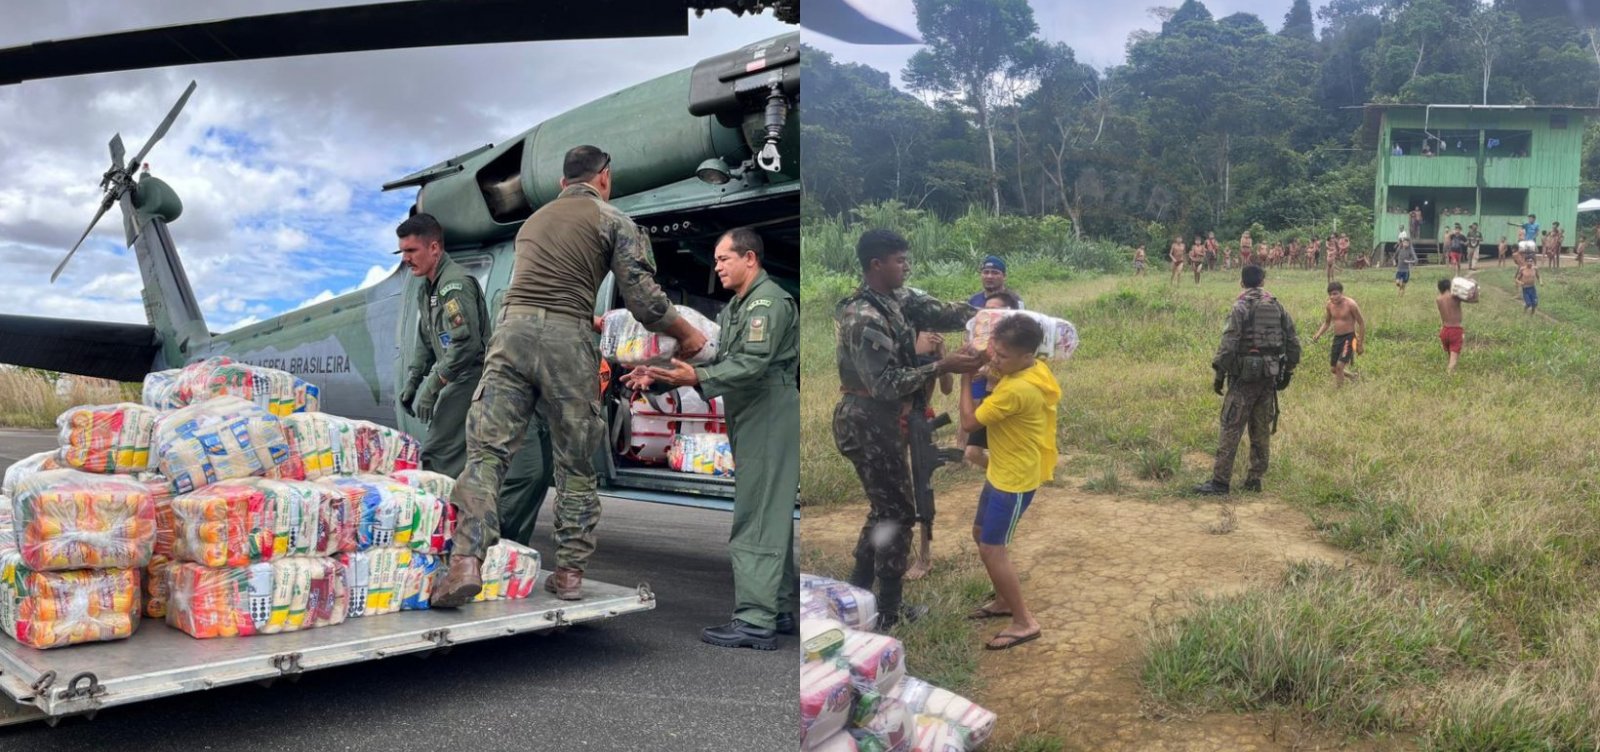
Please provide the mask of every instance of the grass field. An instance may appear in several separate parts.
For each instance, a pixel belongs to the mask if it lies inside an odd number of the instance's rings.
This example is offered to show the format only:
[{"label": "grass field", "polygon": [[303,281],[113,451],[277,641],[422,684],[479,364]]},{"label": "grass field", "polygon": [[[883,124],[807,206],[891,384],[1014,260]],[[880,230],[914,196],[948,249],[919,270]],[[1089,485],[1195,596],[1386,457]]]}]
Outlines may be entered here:
[{"label": "grass field", "polygon": [[[0,427],[54,428],[57,416],[67,408],[78,405],[113,403],[123,401],[139,401],[139,385],[78,377],[61,377],[32,369],[0,367]],[[64,387],[58,389],[60,377],[70,379]]]},{"label": "grass field", "polygon": [[[1195,603],[1184,615],[1152,626],[1140,674],[1152,704],[1176,713],[1214,709],[1287,710],[1323,726],[1352,733],[1413,732],[1431,749],[1591,749],[1600,744],[1600,440],[1592,409],[1600,388],[1600,268],[1542,270],[1540,316],[1524,315],[1508,269],[1481,269],[1482,301],[1466,310],[1466,344],[1457,373],[1447,376],[1433,299],[1438,267],[1419,268],[1405,297],[1397,297],[1390,270],[1347,272],[1340,276],[1369,319],[1366,353],[1355,365],[1363,381],[1335,392],[1327,365],[1328,338],[1309,344],[1321,316],[1325,279],[1319,271],[1272,271],[1267,286],[1293,314],[1306,347],[1301,369],[1283,400],[1266,492],[1309,515],[1323,539],[1356,555],[1357,568],[1304,567],[1244,594]],[[1221,273],[1171,286],[1163,277],[1012,280],[1032,308],[1073,320],[1084,342],[1074,359],[1055,368],[1065,395],[1060,411],[1060,445],[1069,465],[1105,488],[1114,472],[1157,479],[1121,493],[1153,503],[1171,503],[1209,472],[1199,456],[1215,452],[1219,398],[1210,392],[1209,362],[1228,306],[1239,290],[1236,273]],[[806,505],[859,504],[860,485],[833,447],[829,419],[838,394],[831,313],[839,289],[811,290],[803,305],[802,486]],[[918,286],[950,292],[976,288],[975,273],[918,278]]]}]

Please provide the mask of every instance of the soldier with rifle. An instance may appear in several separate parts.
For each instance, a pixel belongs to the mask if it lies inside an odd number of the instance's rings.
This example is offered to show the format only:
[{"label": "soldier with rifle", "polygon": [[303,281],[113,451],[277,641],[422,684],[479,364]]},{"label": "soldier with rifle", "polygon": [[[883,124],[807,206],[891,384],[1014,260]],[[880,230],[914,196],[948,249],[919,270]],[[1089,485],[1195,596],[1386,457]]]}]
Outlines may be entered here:
[{"label": "soldier with rifle", "polygon": [[925,608],[905,608],[902,602],[903,579],[907,569],[912,525],[918,517],[908,463],[910,426],[925,415],[927,386],[941,374],[972,374],[983,364],[983,356],[966,348],[925,366],[917,364],[916,331],[956,331],[962,329],[976,310],[964,302],[945,303],[903,285],[909,273],[909,243],[896,232],[881,229],[865,232],[857,243],[857,256],[863,271],[862,286],[838,304],[835,313],[841,397],[834,414],[832,426],[837,448],[854,466],[871,506],[855,547],[851,585],[869,590],[878,583],[878,604],[884,629],[927,612]]},{"label": "soldier with rifle", "polygon": [[1212,389],[1221,396],[1227,386],[1221,417],[1221,437],[1211,479],[1193,489],[1202,495],[1228,495],[1237,447],[1247,426],[1250,434],[1250,456],[1248,474],[1242,488],[1247,491],[1261,491],[1261,480],[1268,468],[1270,436],[1276,429],[1278,415],[1277,392],[1286,389],[1301,358],[1301,348],[1293,321],[1278,300],[1261,288],[1266,273],[1258,266],[1246,266],[1240,275],[1244,290],[1233,303],[1213,365],[1215,376]]}]

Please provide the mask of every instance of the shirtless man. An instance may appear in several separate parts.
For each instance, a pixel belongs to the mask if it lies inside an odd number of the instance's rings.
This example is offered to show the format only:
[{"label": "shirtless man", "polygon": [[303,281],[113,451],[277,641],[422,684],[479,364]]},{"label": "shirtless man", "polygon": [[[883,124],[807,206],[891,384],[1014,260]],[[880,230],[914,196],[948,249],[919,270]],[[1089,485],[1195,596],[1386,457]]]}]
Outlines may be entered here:
[{"label": "shirtless man", "polygon": [[1134,264],[1136,276],[1144,276],[1147,264],[1145,247],[1142,243],[1136,249],[1134,256]]},{"label": "shirtless man", "polygon": [[1194,273],[1195,284],[1199,284],[1201,272],[1204,264],[1206,251],[1205,242],[1200,236],[1196,235],[1189,249],[1189,261]]},{"label": "shirtless man", "polygon": [[1307,251],[1307,258],[1306,269],[1314,269],[1318,261],[1320,251],[1319,240],[1313,235],[1308,242]]},{"label": "shirtless man", "polygon": [[1354,356],[1363,352],[1363,342],[1365,338],[1365,321],[1355,299],[1344,296],[1342,282],[1330,282],[1327,288],[1329,297],[1325,307],[1324,321],[1312,338],[1312,342],[1317,343],[1324,332],[1332,330],[1333,340],[1330,356],[1330,364],[1335,377],[1336,388],[1342,387],[1346,378],[1355,381],[1359,375],[1349,369],[1353,366]]},{"label": "shirtless man", "polygon": [[1240,247],[1241,267],[1253,264],[1253,243],[1250,232],[1247,229],[1242,235],[1240,241]]},{"label": "shirtless man", "polygon": [[1498,266],[1503,267],[1508,254],[1509,248],[1506,236],[1502,236],[1497,248],[1498,254]]},{"label": "shirtless man", "polygon": [[1326,241],[1326,268],[1327,280],[1330,284],[1335,281],[1335,266],[1340,255],[1338,240],[1335,235],[1330,234]]},{"label": "shirtless man", "polygon": [[1169,259],[1171,267],[1171,275],[1170,282],[1175,283],[1182,271],[1186,254],[1184,244],[1180,235],[1175,235],[1169,248]]},{"label": "shirtless man", "polygon": [[1552,225],[1550,243],[1550,251],[1551,265],[1559,269],[1560,253],[1565,244],[1564,230],[1562,230],[1559,222],[1553,222]]},{"label": "shirtless man", "polygon": [[1476,223],[1472,223],[1466,236],[1468,268],[1475,269],[1475,264],[1480,252],[1483,237],[1478,225]]},{"label": "shirtless man", "polygon": [[1420,235],[1422,215],[1419,207],[1414,207],[1409,213],[1409,235],[1414,242]]},{"label": "shirtless man", "polygon": [[1583,265],[1587,248],[1589,244],[1586,239],[1580,239],[1575,248],[1575,258],[1577,265],[1581,267]]},{"label": "shirtless man", "polygon": [[1214,232],[1208,232],[1205,241],[1205,258],[1206,268],[1213,271],[1217,269],[1218,255],[1218,244]]},{"label": "shirtless man", "polygon": [[1465,253],[1467,240],[1458,222],[1454,227],[1446,233],[1445,243],[1448,250],[1448,259],[1456,276],[1460,276],[1462,258]]},{"label": "shirtless man", "polygon": [[1439,279],[1437,286],[1439,294],[1436,298],[1436,305],[1441,316],[1442,325],[1439,335],[1440,340],[1449,357],[1447,371],[1453,373],[1458,361],[1464,339],[1462,308],[1462,301],[1451,293],[1451,281],[1447,279]]},{"label": "shirtless man", "polygon": [[1531,315],[1535,312],[1538,304],[1536,285],[1538,281],[1538,273],[1535,263],[1530,260],[1519,268],[1515,278],[1516,282],[1519,286],[1525,306],[1525,311]]}]

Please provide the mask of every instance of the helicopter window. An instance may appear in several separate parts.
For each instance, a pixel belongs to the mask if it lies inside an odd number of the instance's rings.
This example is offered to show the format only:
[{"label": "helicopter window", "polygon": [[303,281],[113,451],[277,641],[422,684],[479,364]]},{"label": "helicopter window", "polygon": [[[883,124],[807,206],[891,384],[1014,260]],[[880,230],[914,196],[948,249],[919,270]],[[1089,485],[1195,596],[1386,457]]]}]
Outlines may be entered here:
[{"label": "helicopter window", "polygon": [[478,281],[480,289],[488,290],[488,278],[493,266],[493,261],[491,257],[482,254],[478,255],[460,257],[452,256],[453,261],[465,268],[468,274]]}]

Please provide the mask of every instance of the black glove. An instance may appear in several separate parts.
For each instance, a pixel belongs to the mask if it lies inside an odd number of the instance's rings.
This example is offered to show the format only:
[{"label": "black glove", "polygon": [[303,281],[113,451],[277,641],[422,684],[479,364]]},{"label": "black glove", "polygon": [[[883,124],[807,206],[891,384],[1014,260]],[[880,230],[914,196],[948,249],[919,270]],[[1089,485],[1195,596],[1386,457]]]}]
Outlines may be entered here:
[{"label": "black glove", "polygon": [[1220,371],[1217,371],[1213,381],[1213,391],[1219,395],[1223,395],[1226,377],[1224,373]]},{"label": "black glove", "polygon": [[411,404],[415,397],[419,387],[415,384],[408,384],[399,397],[399,401],[402,408],[408,415],[415,417],[415,413]]},{"label": "black glove", "polygon": [[1281,391],[1286,389],[1292,378],[1293,374],[1293,370],[1284,370],[1280,375],[1276,384],[1276,390]]}]

